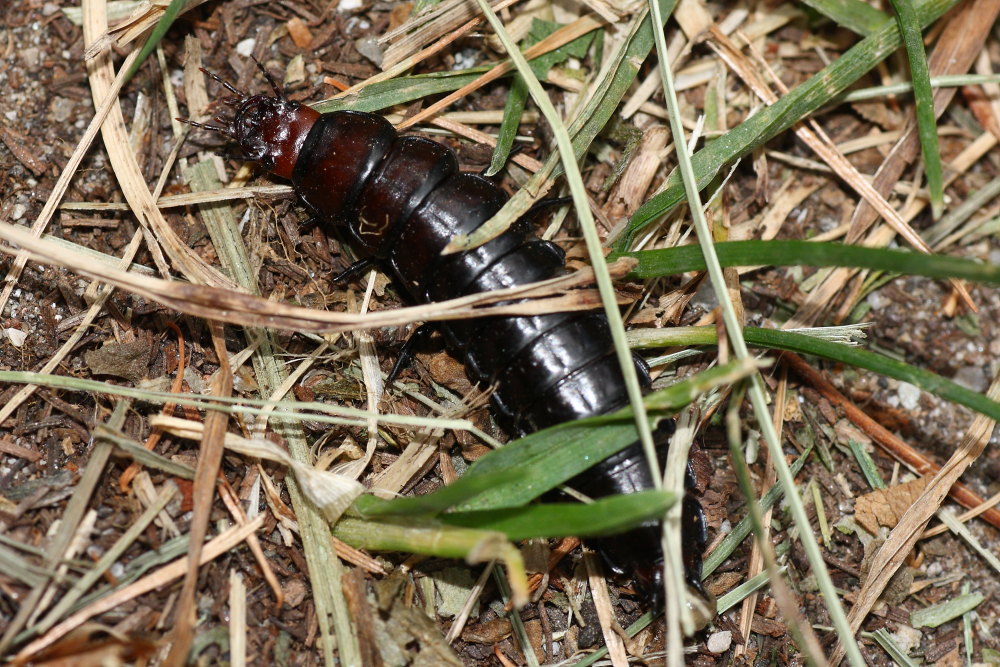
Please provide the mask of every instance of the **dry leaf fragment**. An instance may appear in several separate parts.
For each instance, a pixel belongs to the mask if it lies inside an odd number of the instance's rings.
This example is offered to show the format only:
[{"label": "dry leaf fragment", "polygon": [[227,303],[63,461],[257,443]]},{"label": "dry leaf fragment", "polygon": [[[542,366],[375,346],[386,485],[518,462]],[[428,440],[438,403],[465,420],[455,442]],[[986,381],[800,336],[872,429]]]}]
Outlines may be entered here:
[{"label": "dry leaf fragment", "polygon": [[148,638],[137,634],[128,634],[117,631],[110,627],[94,623],[89,623],[82,626],[39,654],[32,656],[32,664],[53,666],[74,665],[81,667],[99,667],[107,665],[145,663],[157,650],[157,644]]},{"label": "dry leaf fragment", "polygon": [[865,445],[868,450],[872,443],[872,439],[860,429],[855,426],[846,419],[841,419],[833,426],[839,443],[846,444],[852,441]]},{"label": "dry leaf fragment", "polygon": [[0,126],[0,138],[17,160],[30,170],[37,176],[41,175],[46,169],[46,162],[39,157],[42,153],[34,143],[25,136],[5,126]]},{"label": "dry leaf fragment", "polygon": [[413,10],[413,2],[404,2],[396,4],[390,12],[389,23],[387,30],[391,32],[400,26],[408,20]]},{"label": "dry leaf fragment", "polygon": [[901,128],[905,119],[900,112],[891,110],[886,104],[884,100],[877,101],[857,102],[851,105],[856,112],[865,119],[873,123],[886,130],[897,130]]},{"label": "dry leaf fragment", "polygon": [[885,489],[881,489],[859,496],[855,503],[855,517],[858,523],[875,536],[879,533],[879,525],[891,528],[895,527],[899,520],[908,508],[913,504],[923,491],[931,477],[921,477],[921,478]]},{"label": "dry leaf fragment", "polygon": [[787,634],[788,630],[786,625],[780,621],[772,619],[767,619],[759,615],[755,614],[752,620],[752,631],[757,634],[767,635],[773,637],[781,637]]},{"label": "dry leaf fragment", "polygon": [[500,642],[511,634],[512,628],[511,622],[506,618],[498,618],[493,620],[488,621],[478,624],[469,626],[463,631],[461,636],[463,641],[471,643],[477,643],[490,645]]},{"label": "dry leaf fragment", "polygon": [[145,378],[148,371],[151,352],[151,343],[147,340],[142,338],[129,342],[120,343],[113,341],[107,343],[99,349],[83,353],[85,361],[94,375],[109,375],[126,379],[136,384]]}]

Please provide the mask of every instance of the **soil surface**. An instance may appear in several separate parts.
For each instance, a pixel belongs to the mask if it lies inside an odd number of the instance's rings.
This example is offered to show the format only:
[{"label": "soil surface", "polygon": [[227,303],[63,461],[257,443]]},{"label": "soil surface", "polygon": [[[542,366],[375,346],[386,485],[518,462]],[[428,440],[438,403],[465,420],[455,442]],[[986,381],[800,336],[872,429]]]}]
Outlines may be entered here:
[{"label": "soil surface", "polygon": [[[153,466],[131,473],[132,457],[115,448],[81,514],[66,516],[72,496],[92,467],[95,429],[110,422],[119,399],[101,392],[39,386],[0,424],[0,553],[17,556],[0,570],[0,635],[19,625],[6,650],[12,656],[52,628],[37,623],[110,550],[164,488],[177,487],[176,496],[59,619],[185,554],[194,498],[190,479]],[[206,67],[246,91],[267,89],[249,54],[285,81],[288,97],[305,103],[325,99],[382,71],[370,57],[372,42],[406,17],[408,7],[395,3],[219,0],[184,13],[161,41],[162,53],[147,60],[119,96],[134,152],[151,190],[170,159],[176,140],[163,82],[171,83],[181,114],[189,113],[182,75],[185,40],[194,40]],[[344,593],[368,664],[527,665],[518,634],[528,637],[540,664],[573,663],[605,643],[579,546],[550,569],[516,629],[491,578],[450,646],[444,640],[483,566],[405,554],[345,555]],[[231,661],[232,639],[243,632],[250,664],[322,664],[321,625],[284,466],[226,453],[219,472],[243,512],[264,517],[256,539],[284,597],[279,608],[259,558],[244,541],[201,567],[193,610],[197,623],[189,661],[205,665]],[[0,8],[0,221],[28,228],[38,217],[95,112],[86,71],[82,30],[56,2],[11,0]],[[919,543],[861,628],[862,654],[871,664],[890,664],[872,633],[884,629],[913,657],[940,664],[964,664],[969,636],[973,663],[1000,658],[1000,576],[965,540],[947,532]],[[1000,368],[1000,290],[969,284],[978,313],[965,308],[944,280],[883,276],[874,288],[854,282],[839,291],[817,324],[868,322],[866,347],[984,393]],[[816,387],[789,372],[782,443],[789,462],[811,451],[798,479],[833,582],[850,609],[879,538],[860,526],[855,513],[858,498],[873,491],[849,442],[859,442],[889,487],[914,479]],[[122,386],[208,394],[220,365],[207,322],[124,290],[115,290],[93,322],[49,374]],[[289,195],[232,201],[264,297],[316,308],[358,312],[368,281],[333,281],[357,255]],[[731,176],[716,213],[726,229],[760,236],[762,217],[797,188],[812,189],[779,220],[778,238],[809,239],[849,222],[859,197],[844,181],[800,162],[818,158],[788,131],[742,161]],[[62,268],[29,261],[0,311],[0,371],[40,372],[80,326],[96,294],[88,279]],[[974,412],[905,383],[846,365],[807,358],[842,395],[916,451],[940,465],[955,451],[973,422]],[[183,573],[94,615],[79,636],[52,635],[56,646],[25,658],[42,661],[59,651],[86,665],[112,654],[127,662],[160,661],[176,620]],[[799,664],[803,660],[769,587],[757,599],[750,637],[743,637],[740,604],[715,618],[711,627],[686,640],[689,664]],[[389,371],[412,326],[336,337],[292,390],[296,399],[365,408],[367,399],[359,349],[371,344],[383,371]],[[699,430],[695,459],[710,549],[746,515],[722,426],[725,406]],[[794,89],[859,38],[802,12],[758,41],[768,60],[781,61],[783,83]],[[428,415],[432,404],[455,411],[474,389],[438,339],[431,339],[402,376],[411,393],[391,389],[380,409],[400,415]],[[639,303],[627,311],[632,328],[714,323],[717,303],[708,284],[691,274],[621,287]],[[646,134],[668,122],[647,108],[601,136],[582,167],[596,207],[607,217],[603,235],[635,209],[622,192],[603,183],[628,158],[627,132]],[[777,327],[801,306],[817,269],[763,267],[738,276],[749,325]],[[122,208],[60,208],[43,234],[118,259],[141,227],[132,213]],[[771,539],[799,609],[829,653],[837,637],[784,503],[774,509]],[[832,106],[816,117],[835,145],[900,129],[913,112],[910,97]],[[244,162],[219,133],[191,132],[165,182],[164,196],[189,192],[182,168],[215,154],[225,179],[247,178],[250,185],[282,183],[257,168],[236,176]],[[452,480],[489,448],[468,432],[437,433],[436,452],[400,491],[425,494]],[[87,153],[60,202],[99,204],[125,202],[100,137]],[[943,160],[952,161],[985,131],[971,101],[981,88],[962,91],[939,121]],[[418,65],[416,72],[439,72],[492,63],[502,57],[479,28]],[[365,452],[367,429],[304,421],[305,438],[323,463]],[[172,231],[208,265],[220,263],[199,207],[163,209]],[[995,201],[972,218],[988,220],[942,252],[1000,264]],[[947,212],[998,177],[1000,154],[994,147],[949,183]],[[996,434],[962,480],[981,499],[1000,492],[1000,455]],[[386,425],[362,481],[370,485],[417,436],[413,428]],[[913,627],[912,613],[966,593],[983,596],[973,613],[933,627]],[[629,577],[610,578],[610,595],[618,624],[625,628],[650,608]],[[134,443],[148,443],[162,404],[132,400],[116,431]],[[704,582],[711,593],[725,594],[748,576],[750,538]],[[450,111],[502,110],[511,88],[502,78],[455,103]],[[199,442],[161,433],[152,444],[163,459],[193,468],[199,460]],[[481,171],[489,164],[491,148],[439,132],[432,137],[455,149],[465,170]],[[316,337],[282,331],[275,336],[280,358],[292,369],[317,349]],[[548,126],[532,122],[521,125],[522,155],[544,160],[554,149]],[[730,72],[726,127],[736,126],[758,102]],[[717,359],[715,349],[654,370],[664,384],[703,370]],[[662,616],[626,646],[631,654],[659,660],[664,640]],[[82,524],[67,560],[49,560],[53,534],[65,519]],[[848,154],[858,172],[874,175],[893,144],[885,142]],[[578,267],[585,255],[572,213],[554,237]],[[252,363],[235,368],[233,395],[258,398],[261,382]],[[976,518],[965,525],[985,551],[1000,554],[998,528]],[[371,309],[380,311],[406,305],[385,276],[377,278]],[[710,84],[682,91],[682,112],[693,120],[704,111]],[[925,187],[919,161],[907,168],[891,203],[902,210],[913,184]],[[217,494],[208,525],[210,538],[239,522]],[[687,215],[668,217],[653,241],[664,244],[689,228]],[[233,633],[232,589],[245,586],[245,630]],[[463,414],[501,441],[508,438],[481,406]],[[241,327],[225,326],[225,346],[233,356],[248,347]],[[675,163],[672,152],[643,189],[640,202],[652,195]],[[743,436],[752,449],[765,449],[746,405]],[[525,181],[525,171],[514,165],[498,178],[511,193]],[[681,67],[714,55],[700,42],[681,58]],[[994,35],[983,46],[984,59],[997,68],[1000,46]],[[27,379],[4,384],[1,405],[14,401]],[[764,454],[750,465],[758,490],[767,478]],[[866,87],[906,67],[900,53]],[[560,109],[576,100],[564,87],[548,87]],[[153,269],[158,259],[143,245],[133,263]],[[432,97],[391,110],[405,117],[432,103]],[[170,413],[201,422],[205,413],[183,405]],[[524,547],[544,563],[556,543]],[[228,430],[250,436],[244,417],[232,418]],[[918,230],[934,224],[927,210],[912,220]],[[61,575],[46,594],[47,569],[55,564]],[[728,15],[719,3],[705,6],[716,22]],[[767,375],[775,391],[783,373],[777,365]],[[25,604],[37,610],[31,619],[15,620]],[[286,447],[285,437],[269,429],[267,438]],[[651,56],[638,81],[656,71]],[[13,257],[4,256],[3,273],[15,270]],[[132,47],[118,47],[117,67]],[[947,500],[942,511],[965,511]],[[225,95],[210,81],[210,96]]]}]

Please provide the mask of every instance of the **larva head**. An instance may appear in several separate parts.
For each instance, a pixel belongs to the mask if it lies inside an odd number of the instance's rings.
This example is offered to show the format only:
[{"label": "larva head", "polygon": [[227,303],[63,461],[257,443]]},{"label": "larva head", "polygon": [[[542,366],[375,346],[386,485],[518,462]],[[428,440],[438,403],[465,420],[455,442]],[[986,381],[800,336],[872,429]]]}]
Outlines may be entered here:
[{"label": "larva head", "polygon": [[258,161],[267,169],[282,178],[290,178],[301,148],[313,124],[320,114],[313,109],[283,98],[260,95],[255,95],[241,101],[236,110],[235,116],[229,127],[229,133],[240,146],[250,160]]},{"label": "larva head", "polygon": [[236,108],[232,120],[216,116],[221,126],[201,123],[182,118],[177,119],[194,126],[222,133],[237,142],[250,160],[258,161],[268,170],[281,178],[291,178],[293,169],[304,141],[316,120],[320,115],[317,111],[288,99],[269,72],[255,60],[274,91],[274,95],[248,95],[217,75],[201,67],[201,71],[221,84],[235,96],[222,100],[225,105]]}]

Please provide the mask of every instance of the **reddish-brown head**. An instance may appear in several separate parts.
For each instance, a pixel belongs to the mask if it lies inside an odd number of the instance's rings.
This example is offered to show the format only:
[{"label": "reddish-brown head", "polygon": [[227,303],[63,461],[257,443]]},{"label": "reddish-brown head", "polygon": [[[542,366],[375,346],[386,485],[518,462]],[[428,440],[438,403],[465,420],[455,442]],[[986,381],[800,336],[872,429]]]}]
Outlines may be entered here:
[{"label": "reddish-brown head", "polygon": [[238,143],[250,160],[258,161],[269,171],[282,178],[290,178],[301,148],[320,113],[297,102],[289,100],[268,71],[258,62],[258,66],[272,87],[274,95],[249,95],[218,76],[202,68],[202,72],[219,82],[235,96],[223,99],[225,105],[235,108],[234,116],[230,119],[215,116],[221,126],[201,123],[182,118],[177,119],[194,126],[222,133]]},{"label": "reddish-brown head", "polygon": [[260,95],[254,95],[242,101],[236,110],[235,116],[229,127],[229,133],[251,160],[258,161],[267,169],[279,177],[290,179],[303,142],[320,114],[311,108],[283,98]]}]

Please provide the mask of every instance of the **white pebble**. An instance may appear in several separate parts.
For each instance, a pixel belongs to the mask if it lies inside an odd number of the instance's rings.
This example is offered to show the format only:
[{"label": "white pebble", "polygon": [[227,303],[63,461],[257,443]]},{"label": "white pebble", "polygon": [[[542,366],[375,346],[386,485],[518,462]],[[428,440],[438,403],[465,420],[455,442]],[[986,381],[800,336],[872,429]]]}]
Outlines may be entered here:
[{"label": "white pebble", "polygon": [[877,291],[869,294],[866,299],[867,303],[871,306],[873,310],[878,311],[888,307],[892,303],[891,299],[881,294],[881,293]]},{"label": "white pebble", "polygon": [[356,10],[360,8],[363,4],[362,0],[341,0],[338,4],[338,11],[342,12],[346,12]]},{"label": "white pebble", "polygon": [[905,624],[899,624],[897,631],[891,635],[904,653],[908,654],[914,649],[920,646],[922,639],[922,633],[919,631]]},{"label": "white pebble", "polygon": [[252,55],[255,45],[255,39],[250,38],[241,41],[237,43],[236,48],[237,53],[245,57],[248,57]]},{"label": "white pebble", "polygon": [[4,328],[4,334],[13,345],[18,348],[22,346],[27,336],[27,333],[15,328]]},{"label": "white pebble", "polygon": [[898,395],[901,407],[907,410],[913,410],[918,406],[921,391],[918,387],[906,382],[899,382]]},{"label": "white pebble", "polygon": [[731,647],[732,641],[732,631],[719,631],[710,635],[707,641],[706,646],[709,652],[719,654],[726,652]]}]

